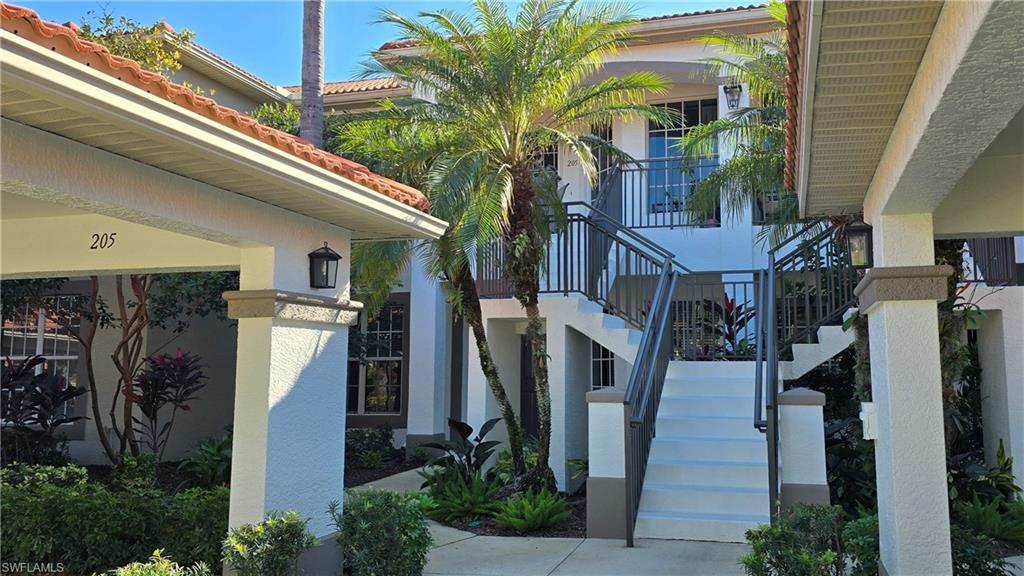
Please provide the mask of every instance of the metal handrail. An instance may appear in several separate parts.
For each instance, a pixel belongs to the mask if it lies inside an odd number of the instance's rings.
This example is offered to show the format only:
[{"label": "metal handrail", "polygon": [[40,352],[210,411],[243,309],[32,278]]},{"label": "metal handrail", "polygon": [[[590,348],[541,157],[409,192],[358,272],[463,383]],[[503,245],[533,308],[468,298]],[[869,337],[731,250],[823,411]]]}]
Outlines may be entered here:
[{"label": "metal handrail", "polygon": [[626,510],[626,542],[628,547],[633,547],[635,526],[651,444],[655,435],[655,420],[672,351],[671,332],[668,328],[670,308],[678,275],[667,260],[664,265],[644,328],[625,394],[624,401],[628,426],[625,430],[625,475],[627,495]]}]

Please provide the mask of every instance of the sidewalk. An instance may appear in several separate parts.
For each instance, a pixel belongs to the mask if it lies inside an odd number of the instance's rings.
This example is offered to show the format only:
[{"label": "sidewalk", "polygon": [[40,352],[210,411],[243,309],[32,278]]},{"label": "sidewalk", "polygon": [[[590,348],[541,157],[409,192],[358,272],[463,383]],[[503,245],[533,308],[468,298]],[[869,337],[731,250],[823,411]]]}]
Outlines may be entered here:
[{"label": "sidewalk", "polygon": [[736,561],[750,549],[745,545],[705,542],[654,540],[637,540],[635,549],[626,548],[622,540],[479,536],[431,522],[431,530],[435,543],[424,574],[434,576],[729,576],[745,574]]}]

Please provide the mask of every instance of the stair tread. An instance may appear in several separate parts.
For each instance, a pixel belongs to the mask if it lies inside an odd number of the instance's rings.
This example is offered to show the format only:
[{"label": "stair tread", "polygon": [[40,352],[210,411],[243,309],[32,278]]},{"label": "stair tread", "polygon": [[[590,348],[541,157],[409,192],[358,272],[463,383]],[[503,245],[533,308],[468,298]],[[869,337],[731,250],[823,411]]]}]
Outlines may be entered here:
[{"label": "stair tread", "polygon": [[644,490],[650,489],[655,490],[682,492],[731,493],[762,495],[767,495],[768,491],[767,487],[762,488],[758,487],[745,487],[697,484],[683,484],[651,482],[645,483]]},{"label": "stair tread", "polygon": [[736,437],[726,436],[704,436],[682,435],[659,435],[654,438],[655,443],[659,440],[668,441],[690,441],[716,443],[765,443],[764,437],[746,437],[740,436]]},{"label": "stair tread", "polygon": [[739,468],[755,468],[759,469],[768,467],[765,461],[746,461],[710,459],[668,458],[650,458],[647,464],[678,465],[690,465],[717,466]]},{"label": "stair tread", "polygon": [[680,420],[687,421],[694,420],[705,421],[723,420],[733,422],[741,422],[748,421],[752,422],[752,418],[749,416],[730,416],[726,415],[722,416],[716,415],[671,415],[659,416],[658,420]]},{"label": "stair tread", "polygon": [[646,518],[650,519],[683,520],[703,520],[710,521],[766,523],[770,521],[770,515],[703,513],[654,512],[656,511],[639,511],[637,515],[637,519]]},{"label": "stair tread", "polygon": [[699,399],[736,399],[753,400],[753,394],[733,395],[707,394],[668,394],[662,393],[662,399],[690,400]]}]

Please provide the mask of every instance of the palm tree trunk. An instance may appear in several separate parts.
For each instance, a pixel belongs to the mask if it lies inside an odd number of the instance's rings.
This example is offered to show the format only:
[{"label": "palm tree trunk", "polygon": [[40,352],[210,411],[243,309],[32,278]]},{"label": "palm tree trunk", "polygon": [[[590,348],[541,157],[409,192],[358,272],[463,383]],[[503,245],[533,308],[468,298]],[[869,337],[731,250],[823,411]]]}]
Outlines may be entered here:
[{"label": "palm tree trunk", "polygon": [[461,294],[463,314],[472,331],[477,345],[481,368],[492,394],[496,401],[507,430],[509,447],[516,473],[521,476],[526,472],[523,447],[523,433],[515,412],[503,386],[495,363],[491,354],[482,319],[482,314],[477,287],[468,265],[464,265],[452,283]]},{"label": "palm tree trunk", "polygon": [[555,488],[554,476],[549,465],[551,430],[551,403],[544,326],[538,308],[539,272],[542,252],[547,240],[540,238],[534,220],[536,195],[531,164],[525,163],[512,169],[512,199],[510,225],[505,238],[507,251],[506,272],[512,281],[516,298],[524,309],[528,318],[526,335],[531,347],[533,372],[538,413],[538,461],[524,487],[542,487]]},{"label": "palm tree trunk", "polygon": [[300,136],[319,148],[323,147],[324,110],[323,105],[324,75],[324,61],[323,57],[324,41],[324,0],[303,0],[303,45],[301,79]]}]

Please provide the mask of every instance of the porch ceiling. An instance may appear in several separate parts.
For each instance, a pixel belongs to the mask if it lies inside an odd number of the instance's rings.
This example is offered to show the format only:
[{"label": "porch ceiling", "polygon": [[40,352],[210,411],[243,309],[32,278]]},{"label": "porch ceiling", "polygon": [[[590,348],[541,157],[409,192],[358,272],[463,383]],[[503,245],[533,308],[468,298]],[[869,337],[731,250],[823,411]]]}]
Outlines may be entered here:
[{"label": "porch ceiling", "polygon": [[809,215],[861,211],[863,201],[915,77],[943,5],[940,1],[883,2],[859,0],[834,0],[813,4],[821,13],[811,15],[807,33],[811,39],[817,38],[817,52],[807,50],[816,61],[803,60],[808,72],[804,83],[802,131],[800,138],[800,164],[799,189],[804,212]]}]

